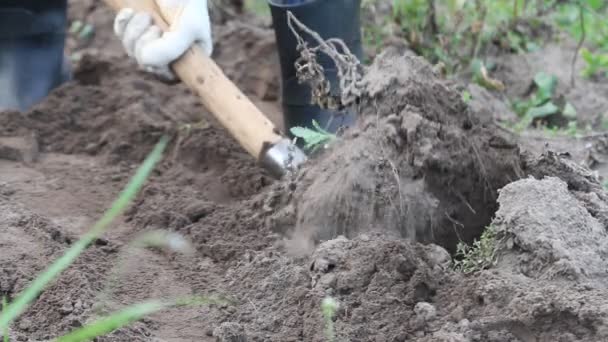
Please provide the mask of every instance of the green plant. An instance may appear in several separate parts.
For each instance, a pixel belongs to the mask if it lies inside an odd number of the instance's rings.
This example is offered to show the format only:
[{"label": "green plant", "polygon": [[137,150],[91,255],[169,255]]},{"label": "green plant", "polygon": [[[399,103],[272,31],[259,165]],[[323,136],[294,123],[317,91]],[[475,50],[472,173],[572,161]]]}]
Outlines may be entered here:
[{"label": "green plant", "polygon": [[69,29],[69,33],[76,36],[79,39],[86,40],[90,40],[94,36],[95,32],[95,27],[89,23],[85,23],[79,20],[75,20],[71,25]]},{"label": "green plant", "polygon": [[496,229],[492,226],[488,226],[484,231],[479,239],[474,241],[472,247],[462,242],[457,245],[456,260],[452,263],[455,270],[466,274],[480,271],[491,267],[496,264],[497,260],[498,243]]},{"label": "green plant", "polygon": [[605,22],[606,12],[607,8],[604,4],[604,0],[572,0],[568,1],[562,1],[562,3],[556,6],[551,6],[556,9],[551,15],[554,23],[559,27],[568,32],[574,39],[579,40],[583,38],[592,46],[604,50],[608,49],[608,27]]},{"label": "green plant", "polygon": [[[9,327],[7,326],[3,329],[2,334],[3,332],[3,341],[5,342],[9,342]],[[4,311],[6,308],[8,304],[8,302],[6,296],[3,296],[2,301],[2,310]]]},{"label": "green plant", "polygon": [[472,96],[470,92],[466,90],[462,92],[461,96],[462,100],[465,104],[469,104],[471,102],[472,98]]},{"label": "green plant", "polygon": [[429,5],[427,0],[393,0],[392,6],[393,12],[393,19],[399,22],[399,23],[406,22],[414,29],[421,30],[424,28]]},{"label": "green plant", "polygon": [[547,74],[543,72],[540,72],[535,75],[534,81],[535,91],[529,99],[514,103],[514,109],[521,118],[520,122],[516,125],[515,130],[520,131],[526,128],[535,120],[545,118],[554,114],[560,113],[566,118],[571,120],[576,117],[576,111],[572,104],[567,102],[561,107],[554,103],[553,99],[558,80],[556,76]]},{"label": "green plant", "polygon": [[330,142],[336,139],[336,136],[322,128],[320,126],[314,119],[312,122],[314,129],[307,128],[303,127],[293,127],[290,131],[295,137],[300,138],[304,141],[305,145],[304,146],[305,149],[313,151],[319,148],[324,146]]},{"label": "green plant", "polygon": [[325,331],[325,336],[328,342],[335,342],[335,332],[333,320],[337,312],[339,305],[335,299],[331,297],[327,297],[323,299],[321,306],[322,314],[324,319]]},{"label": "green plant", "polygon": [[608,54],[598,53],[593,53],[584,47],[581,51],[581,55],[586,64],[584,69],[582,71],[582,77],[589,78],[596,75],[601,72],[604,72],[607,77],[608,75]]},{"label": "green plant", "polygon": [[114,314],[107,318],[96,321],[57,339],[56,342],[66,342],[89,341],[96,337],[104,335],[138,320],[145,316],[159,311],[169,306],[165,304],[157,301],[151,301],[134,305]]},{"label": "green plant", "polygon": [[[74,244],[60,257],[38,276],[33,281],[27,288],[20,293],[12,303],[3,306],[0,316],[0,329],[4,336],[4,341],[8,340],[8,327],[19,315],[23,313],[44,289],[48,285],[57,278],[59,274],[69,267],[80,254],[94,241],[105,232],[114,219],[123,213],[139,191],[161,157],[164,150],[168,143],[168,139],[164,136],[139,168],[136,173],[112,205],[84,236]],[[206,303],[214,300],[202,299],[194,300],[190,299],[165,303],[157,301],[153,301],[130,306],[115,314],[79,329],[60,338],[56,341],[87,341],[126,325],[146,315],[171,306],[180,305]]]},{"label": "green plant", "polygon": [[169,302],[154,301],[150,301],[133,305],[126,308],[107,317],[98,320],[74,331],[57,339],[56,342],[71,342],[90,341],[97,337],[102,336],[122,327],[126,326],[146,316],[171,307],[178,307],[190,305],[224,304],[224,301],[218,300],[211,298],[188,298]]}]

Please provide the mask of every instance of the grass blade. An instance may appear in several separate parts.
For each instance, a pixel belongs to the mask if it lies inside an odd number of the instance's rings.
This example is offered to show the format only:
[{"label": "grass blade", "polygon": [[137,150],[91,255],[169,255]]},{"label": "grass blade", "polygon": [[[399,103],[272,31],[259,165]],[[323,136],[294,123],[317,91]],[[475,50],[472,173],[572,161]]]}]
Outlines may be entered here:
[{"label": "grass blade", "polygon": [[130,306],[105,318],[99,320],[57,339],[56,342],[72,342],[89,341],[96,337],[104,335],[130,324],[142,318],[147,315],[157,312],[170,306],[158,301],[151,301]]},{"label": "grass blade", "polygon": [[170,302],[150,301],[137,304],[128,307],[105,318],[96,321],[59,338],[54,342],[72,342],[89,341],[97,337],[102,336],[139,320],[146,316],[171,307],[194,306],[203,306],[212,304],[223,305],[230,304],[225,300],[212,297],[186,297]]},{"label": "grass blade", "polygon": [[69,267],[78,256],[98,237],[102,234],[113,221],[117,217],[122,214],[141,188],[156,164],[161,158],[164,150],[168,143],[168,137],[163,137],[139,168],[136,173],[109,209],[93,226],[90,231],[86,234],[66,251],[63,255],[52,264],[29,285],[0,315],[0,331],[7,329],[10,323],[26,310],[30,303],[42,292],[44,288],[62,272]]},{"label": "grass blade", "polygon": [[[9,327],[7,326],[2,330],[3,336],[3,342],[9,342]],[[6,296],[3,296],[2,301],[2,309],[3,311],[7,308],[8,304],[8,302]]]}]

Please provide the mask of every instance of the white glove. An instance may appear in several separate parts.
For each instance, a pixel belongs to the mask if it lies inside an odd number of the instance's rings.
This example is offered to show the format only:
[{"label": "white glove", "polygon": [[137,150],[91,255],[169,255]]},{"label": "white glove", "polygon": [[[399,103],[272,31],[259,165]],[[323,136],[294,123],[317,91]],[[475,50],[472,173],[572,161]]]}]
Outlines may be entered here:
[{"label": "white glove", "polygon": [[176,78],[170,68],[170,64],[177,59],[195,43],[199,45],[207,55],[211,55],[213,47],[210,20],[208,11],[207,0],[155,0],[160,7],[170,7],[183,8],[181,16],[174,24],[172,31],[163,33],[161,29],[154,24],[150,14],[142,12],[137,12],[129,8],[122,9],[117,15],[114,22],[114,31],[121,41],[128,55],[135,58],[140,67],[165,79],[172,80]]}]

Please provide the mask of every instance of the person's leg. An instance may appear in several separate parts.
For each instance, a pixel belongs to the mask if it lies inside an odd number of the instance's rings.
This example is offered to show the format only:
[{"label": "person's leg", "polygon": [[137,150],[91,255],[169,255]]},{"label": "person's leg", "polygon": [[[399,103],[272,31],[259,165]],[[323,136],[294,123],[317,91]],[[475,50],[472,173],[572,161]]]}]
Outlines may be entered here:
[{"label": "person's leg", "polygon": [[0,109],[13,109],[24,110],[37,103],[47,96],[50,91],[70,77],[64,62],[65,31],[67,23],[67,0],[5,0],[0,3]]},{"label": "person's leg", "polygon": [[[333,132],[343,126],[348,126],[354,122],[355,118],[353,114],[338,115],[311,104],[310,87],[298,83],[294,64],[299,56],[296,39],[288,26],[287,19],[287,11],[291,11],[302,23],[321,35],[324,39],[333,38],[341,38],[356,56],[361,59],[362,53],[360,19],[360,0],[268,0],[271,10],[281,67],[282,87],[282,100],[285,125],[288,133],[291,128],[296,126],[311,127],[314,119],[323,127]],[[335,65],[327,56],[323,55],[318,58],[325,71],[325,75],[332,87],[332,92],[337,95],[337,75]],[[310,39],[303,34],[304,39]]]}]

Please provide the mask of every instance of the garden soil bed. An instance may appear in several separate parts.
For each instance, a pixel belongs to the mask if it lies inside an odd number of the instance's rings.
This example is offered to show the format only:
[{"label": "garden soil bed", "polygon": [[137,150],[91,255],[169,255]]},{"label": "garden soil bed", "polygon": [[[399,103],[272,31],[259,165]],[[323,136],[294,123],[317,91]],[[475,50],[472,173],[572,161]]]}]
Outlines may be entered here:
[{"label": "garden soil bed", "polygon": [[[141,72],[126,57],[110,32],[112,13],[97,1],[72,1],[71,17],[96,24],[98,32],[90,43],[70,39],[69,47],[74,58],[74,79],[53,92],[45,101],[26,113],[0,112],[0,294],[11,299],[98,219],[163,134],[172,137],[169,149],[133,205],[119,221],[47,289],[9,330],[13,341],[45,341],[83,325],[101,315],[147,299],[213,295],[228,299],[230,303],[169,309],[98,340],[109,341],[325,341],[320,303],[328,295],[340,303],[335,319],[336,341],[599,341],[608,339],[608,299],[605,295],[608,275],[608,199],[597,173],[584,167],[602,165],[607,139],[602,135],[577,140],[519,137],[494,123],[496,104],[463,103],[460,85],[437,76],[430,65],[416,57],[388,51],[379,55],[363,77],[359,124],[292,178],[276,182],[249,157],[183,85],[167,85]],[[248,17],[233,17],[216,24],[216,60],[225,72],[280,126],[277,60],[272,32]],[[466,275],[451,268],[451,256],[458,241],[472,242],[490,225],[498,237],[496,263],[489,269]],[[179,233],[192,244],[193,253],[133,247],[130,243],[143,233],[159,229]],[[488,95],[485,101],[499,101]]]}]

